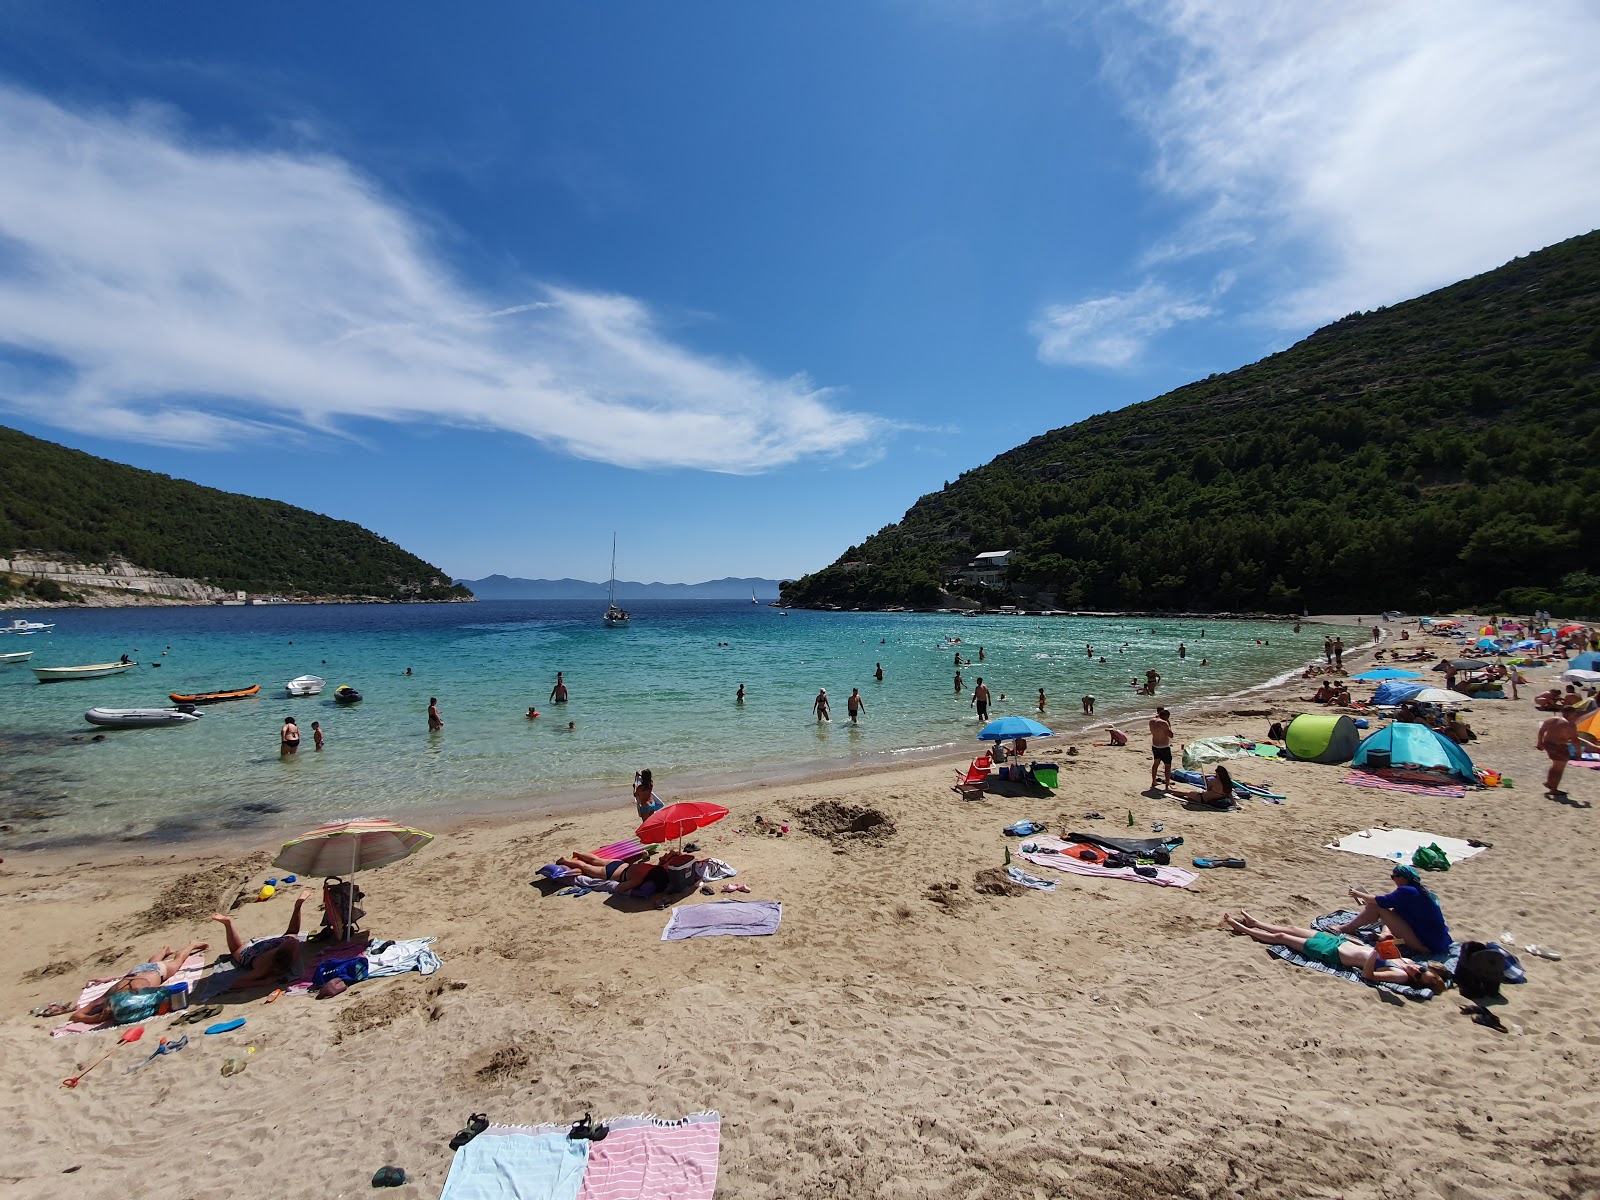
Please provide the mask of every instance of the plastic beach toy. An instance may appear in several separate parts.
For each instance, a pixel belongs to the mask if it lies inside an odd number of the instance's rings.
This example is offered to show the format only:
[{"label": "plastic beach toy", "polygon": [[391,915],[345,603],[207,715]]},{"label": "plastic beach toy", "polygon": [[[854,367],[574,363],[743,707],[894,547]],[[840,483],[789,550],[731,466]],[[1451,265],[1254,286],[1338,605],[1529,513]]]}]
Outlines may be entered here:
[{"label": "plastic beach toy", "polygon": [[241,1017],[230,1021],[213,1024],[204,1030],[204,1034],[211,1035],[225,1033],[240,1028],[246,1024],[246,1019]]}]

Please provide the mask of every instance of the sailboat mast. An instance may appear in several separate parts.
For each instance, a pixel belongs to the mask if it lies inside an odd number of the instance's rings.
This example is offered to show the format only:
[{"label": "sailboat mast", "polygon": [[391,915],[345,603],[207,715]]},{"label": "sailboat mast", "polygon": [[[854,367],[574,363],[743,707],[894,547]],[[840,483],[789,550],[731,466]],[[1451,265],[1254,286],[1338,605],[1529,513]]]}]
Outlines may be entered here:
[{"label": "sailboat mast", "polygon": [[616,535],[614,531],[613,540],[613,548],[611,560],[611,566],[610,581],[608,591],[608,602],[611,607],[615,607],[614,595],[615,589],[615,569]]}]

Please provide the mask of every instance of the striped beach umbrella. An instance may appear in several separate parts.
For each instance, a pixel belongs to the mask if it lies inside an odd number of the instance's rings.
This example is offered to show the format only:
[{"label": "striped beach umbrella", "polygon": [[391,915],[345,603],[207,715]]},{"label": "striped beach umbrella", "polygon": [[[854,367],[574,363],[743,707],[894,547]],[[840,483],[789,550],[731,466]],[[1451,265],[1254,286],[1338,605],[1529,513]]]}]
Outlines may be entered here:
[{"label": "striped beach umbrella", "polygon": [[283,871],[313,877],[341,876],[386,866],[410,856],[433,840],[432,834],[385,819],[357,819],[337,822],[319,827],[285,843],[272,864]]}]

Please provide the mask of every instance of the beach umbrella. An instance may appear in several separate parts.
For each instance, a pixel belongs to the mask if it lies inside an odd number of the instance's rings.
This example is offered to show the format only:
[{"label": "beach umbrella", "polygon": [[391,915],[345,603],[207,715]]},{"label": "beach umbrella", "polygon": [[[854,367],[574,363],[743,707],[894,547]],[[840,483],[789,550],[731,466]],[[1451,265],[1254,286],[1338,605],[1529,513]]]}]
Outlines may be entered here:
[{"label": "beach umbrella", "polygon": [[655,844],[680,839],[687,834],[721,820],[729,814],[727,807],[707,802],[679,802],[665,807],[650,815],[636,830],[636,838],[644,844]]},{"label": "beach umbrella", "polygon": [[[312,877],[342,876],[386,866],[410,856],[433,840],[432,834],[385,819],[352,819],[321,826],[285,843],[272,865],[285,872]],[[345,927],[350,925],[354,902],[353,888],[347,891]]]},{"label": "beach umbrella", "polygon": [[1439,688],[1424,688],[1407,698],[1417,703],[1434,704],[1459,704],[1472,702],[1472,697],[1449,689]]},{"label": "beach umbrella", "polygon": [[1564,636],[1572,632],[1583,630],[1587,627],[1581,624],[1567,624],[1555,631],[1559,635]]},{"label": "beach umbrella", "polygon": [[999,742],[1019,738],[1052,736],[1053,731],[1041,723],[1030,718],[1019,716],[1009,716],[995,719],[984,726],[977,735],[979,739]]},{"label": "beach umbrella", "polygon": [[1522,650],[1536,648],[1544,644],[1536,639],[1524,639],[1513,644],[1511,649],[1516,650]]},{"label": "beach umbrella", "polygon": [[1393,668],[1380,668],[1352,676],[1352,679],[1362,681],[1380,681],[1398,679],[1412,679],[1421,678],[1420,673],[1408,670]]},{"label": "beach umbrella", "polygon": [[1600,710],[1596,710],[1576,720],[1576,727],[1582,737],[1591,742],[1600,743]]},{"label": "beach umbrella", "polygon": [[1593,685],[1600,684],[1600,671],[1596,671],[1580,669],[1570,669],[1562,673],[1561,680],[1565,682],[1584,685]]}]

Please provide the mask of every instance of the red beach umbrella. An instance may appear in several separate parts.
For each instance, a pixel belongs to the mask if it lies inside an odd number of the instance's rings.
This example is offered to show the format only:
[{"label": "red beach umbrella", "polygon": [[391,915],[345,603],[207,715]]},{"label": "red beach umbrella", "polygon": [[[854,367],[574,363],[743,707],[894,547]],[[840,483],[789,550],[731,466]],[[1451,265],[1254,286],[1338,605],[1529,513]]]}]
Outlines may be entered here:
[{"label": "red beach umbrella", "polygon": [[665,807],[652,814],[636,829],[636,836],[641,843],[655,844],[678,839],[698,829],[716,822],[728,815],[728,809],[723,806],[706,802],[680,802]]}]

